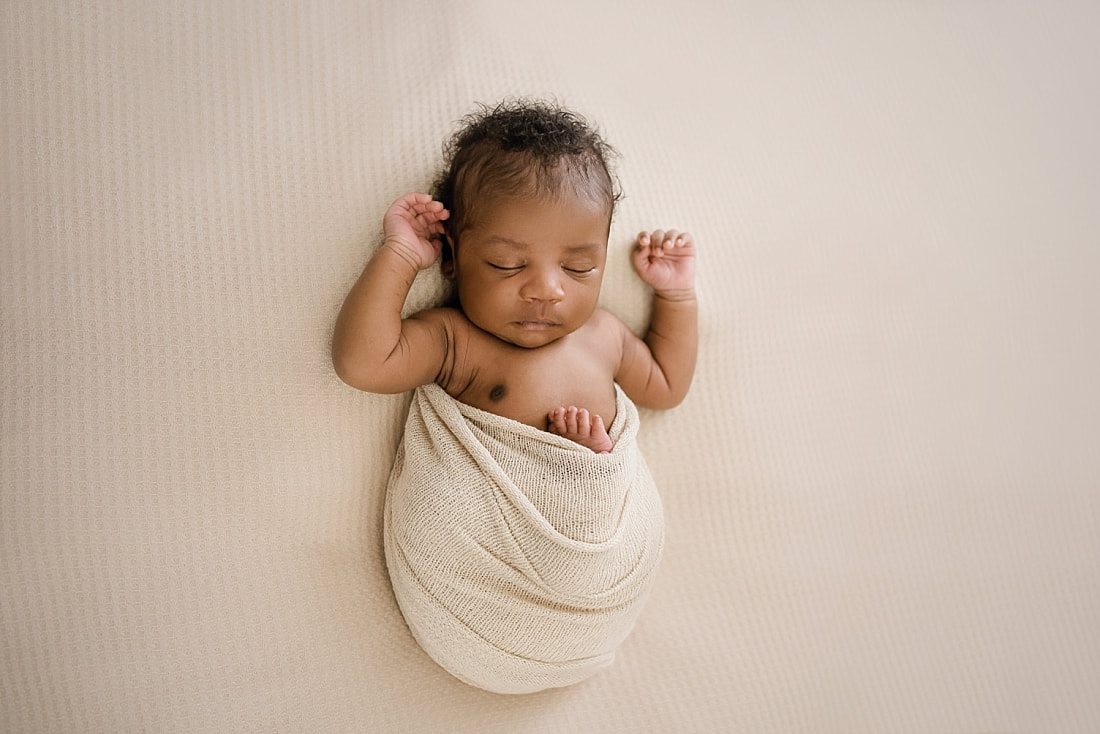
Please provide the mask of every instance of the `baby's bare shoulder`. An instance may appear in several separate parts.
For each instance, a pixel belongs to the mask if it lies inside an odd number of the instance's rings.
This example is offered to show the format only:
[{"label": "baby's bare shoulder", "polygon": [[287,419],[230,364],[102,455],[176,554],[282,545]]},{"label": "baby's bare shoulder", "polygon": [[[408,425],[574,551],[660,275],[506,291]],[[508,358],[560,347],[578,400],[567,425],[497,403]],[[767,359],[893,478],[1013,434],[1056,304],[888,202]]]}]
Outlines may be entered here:
[{"label": "baby's bare shoulder", "polygon": [[436,381],[454,396],[466,391],[483,376],[487,367],[507,363],[507,352],[496,338],[480,329],[458,308],[444,306],[421,312],[415,316],[433,322],[438,326],[440,335],[446,342],[445,348],[446,358]]},{"label": "baby's bare shoulder", "polygon": [[617,316],[611,312],[603,308],[597,308],[586,325],[587,330],[597,338],[606,339],[618,338],[627,328],[622,320]]},{"label": "baby's bare shoulder", "polygon": [[470,324],[461,311],[453,307],[441,306],[420,311],[410,316],[410,320],[417,320],[437,331],[441,337],[453,342],[455,336],[466,332]]},{"label": "baby's bare shoulder", "polygon": [[614,369],[621,362],[625,338],[629,333],[628,328],[620,318],[611,312],[599,307],[594,313],[583,329],[584,336],[582,342],[591,355],[601,357],[601,361],[606,360]]},{"label": "baby's bare shoulder", "polygon": [[617,316],[610,311],[602,307],[596,308],[588,322],[589,326],[595,328],[615,328],[622,322]]},{"label": "baby's bare shoulder", "polygon": [[468,343],[470,326],[468,321],[459,309],[444,306],[423,310],[409,316],[409,320],[421,323],[427,331],[433,335],[434,346],[441,352],[442,364],[438,381],[446,375],[453,373],[457,354],[466,349],[464,345]]}]

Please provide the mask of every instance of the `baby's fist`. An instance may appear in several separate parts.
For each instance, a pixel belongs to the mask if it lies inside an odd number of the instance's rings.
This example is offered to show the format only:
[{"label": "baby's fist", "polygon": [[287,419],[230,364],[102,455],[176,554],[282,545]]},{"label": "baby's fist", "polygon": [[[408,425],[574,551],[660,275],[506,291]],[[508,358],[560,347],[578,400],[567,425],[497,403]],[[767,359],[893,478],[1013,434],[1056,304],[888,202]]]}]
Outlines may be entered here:
[{"label": "baby's fist", "polygon": [[401,197],[390,206],[383,218],[385,237],[383,245],[399,253],[419,270],[429,267],[438,257],[442,246],[443,228],[442,221],[449,217],[449,213],[442,204],[426,194],[413,192]]},{"label": "baby's fist", "polygon": [[635,249],[632,256],[633,265],[642,280],[659,293],[673,293],[693,290],[695,273],[696,249],[694,239],[690,233],[673,230],[656,230],[652,232],[640,232],[637,237]]}]

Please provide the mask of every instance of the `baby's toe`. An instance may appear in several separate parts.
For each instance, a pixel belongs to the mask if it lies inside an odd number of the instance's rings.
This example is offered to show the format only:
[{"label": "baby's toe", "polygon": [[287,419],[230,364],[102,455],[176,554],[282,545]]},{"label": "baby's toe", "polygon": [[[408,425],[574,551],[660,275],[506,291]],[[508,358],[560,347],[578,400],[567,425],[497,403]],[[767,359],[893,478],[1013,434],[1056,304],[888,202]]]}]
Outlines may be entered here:
[{"label": "baby's toe", "polygon": [[547,416],[548,424],[548,428],[551,432],[560,434],[565,429],[564,420],[564,408],[557,408],[550,411]]},{"label": "baby's toe", "polygon": [[578,429],[578,408],[571,406],[566,408],[564,414],[564,425],[567,432],[574,435]]},{"label": "baby's toe", "polygon": [[579,408],[577,412],[577,431],[579,435],[587,437],[591,432],[591,417],[587,409]]}]

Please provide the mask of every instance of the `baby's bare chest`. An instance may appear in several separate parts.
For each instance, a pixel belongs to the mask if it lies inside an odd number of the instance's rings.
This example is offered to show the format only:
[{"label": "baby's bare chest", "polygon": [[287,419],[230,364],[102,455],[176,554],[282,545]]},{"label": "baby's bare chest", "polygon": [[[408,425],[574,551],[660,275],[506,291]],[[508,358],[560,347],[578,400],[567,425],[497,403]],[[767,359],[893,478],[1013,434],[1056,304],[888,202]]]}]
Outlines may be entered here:
[{"label": "baby's bare chest", "polygon": [[547,427],[547,413],[557,407],[578,406],[602,417],[609,427],[615,418],[614,374],[610,359],[591,343],[567,338],[538,349],[523,349],[507,345],[483,344],[475,359],[469,361],[467,379],[460,385],[463,389],[450,393],[460,400],[475,407],[543,429]]}]

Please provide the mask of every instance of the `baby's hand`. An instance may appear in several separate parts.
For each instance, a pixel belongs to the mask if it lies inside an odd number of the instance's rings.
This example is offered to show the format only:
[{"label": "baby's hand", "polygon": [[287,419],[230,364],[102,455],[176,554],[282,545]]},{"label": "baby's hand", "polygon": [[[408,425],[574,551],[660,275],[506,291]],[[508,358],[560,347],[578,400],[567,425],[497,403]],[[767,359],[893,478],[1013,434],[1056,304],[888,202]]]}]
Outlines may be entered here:
[{"label": "baby's hand", "polygon": [[442,204],[426,194],[414,192],[404,195],[393,203],[384,215],[383,223],[385,235],[383,246],[391,248],[406,259],[419,270],[428,268],[439,256],[442,246],[443,229],[442,220],[449,218],[449,213]]},{"label": "baby's hand", "polygon": [[692,234],[677,230],[658,230],[651,232],[640,232],[637,237],[636,246],[632,256],[632,261],[635,269],[643,281],[652,287],[659,294],[671,295],[693,290],[695,273],[696,249]]}]

